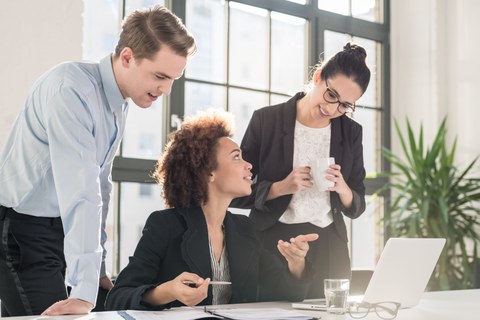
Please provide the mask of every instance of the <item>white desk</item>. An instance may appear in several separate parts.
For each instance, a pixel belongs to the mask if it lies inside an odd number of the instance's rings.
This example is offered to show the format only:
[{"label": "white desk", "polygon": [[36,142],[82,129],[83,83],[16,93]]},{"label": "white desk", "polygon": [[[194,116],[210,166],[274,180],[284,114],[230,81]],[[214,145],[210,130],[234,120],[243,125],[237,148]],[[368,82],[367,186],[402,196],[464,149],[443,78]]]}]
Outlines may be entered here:
[{"label": "white desk", "polygon": [[[480,319],[480,288],[473,290],[444,291],[434,292],[428,292],[424,294],[419,304],[413,308],[405,309],[400,310],[396,319],[401,320],[473,320]],[[12,317],[7,319],[18,320],[50,319],[63,320],[71,320],[75,319],[88,320],[98,320],[115,319],[124,320],[116,311],[93,313],[86,315],[50,317],[31,316],[19,317]],[[263,303],[239,304],[223,306],[210,306],[209,308],[233,307],[264,308],[270,307],[291,308],[291,303],[285,302],[265,302]],[[323,320],[335,320],[352,319],[347,315],[330,315],[323,311],[319,311],[297,310],[313,317],[319,317]],[[373,320],[380,319],[374,314],[370,314],[364,319]]]}]

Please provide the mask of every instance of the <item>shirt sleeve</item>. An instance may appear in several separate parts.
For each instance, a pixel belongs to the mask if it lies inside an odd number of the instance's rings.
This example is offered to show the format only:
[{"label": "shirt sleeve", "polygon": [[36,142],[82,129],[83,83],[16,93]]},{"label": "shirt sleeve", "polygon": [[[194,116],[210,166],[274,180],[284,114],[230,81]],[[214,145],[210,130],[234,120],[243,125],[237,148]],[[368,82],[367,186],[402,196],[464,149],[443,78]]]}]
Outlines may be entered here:
[{"label": "shirt sleeve", "polygon": [[106,275],[106,270],[105,261],[107,253],[106,247],[105,245],[107,240],[106,225],[106,221],[109,209],[109,205],[111,196],[112,188],[111,173],[113,161],[105,166],[105,167],[100,174],[101,191],[103,204],[102,207],[101,235],[102,258],[100,273],[100,278]]},{"label": "shirt sleeve", "polygon": [[102,194],[100,184],[100,168],[97,162],[97,148],[94,136],[95,125],[93,115],[84,97],[72,88],[62,88],[49,99],[46,103],[44,123],[48,136],[52,170],[65,236],[64,241],[64,250],[67,267],[66,283],[72,287],[70,298],[82,299],[95,305],[98,289],[100,265],[102,256],[102,249],[100,244],[102,213]]}]

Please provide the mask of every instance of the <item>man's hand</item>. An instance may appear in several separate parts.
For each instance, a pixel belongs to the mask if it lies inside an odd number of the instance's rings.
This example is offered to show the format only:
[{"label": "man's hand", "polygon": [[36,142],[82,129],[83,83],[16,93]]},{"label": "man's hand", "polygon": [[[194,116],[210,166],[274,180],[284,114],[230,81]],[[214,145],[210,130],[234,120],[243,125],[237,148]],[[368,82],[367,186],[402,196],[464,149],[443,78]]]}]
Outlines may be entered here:
[{"label": "man's hand", "polygon": [[80,314],[87,314],[92,310],[94,306],[90,303],[86,301],[78,299],[65,299],[67,300],[62,300],[55,303],[44,311],[41,315],[44,316],[55,316],[59,315]]}]

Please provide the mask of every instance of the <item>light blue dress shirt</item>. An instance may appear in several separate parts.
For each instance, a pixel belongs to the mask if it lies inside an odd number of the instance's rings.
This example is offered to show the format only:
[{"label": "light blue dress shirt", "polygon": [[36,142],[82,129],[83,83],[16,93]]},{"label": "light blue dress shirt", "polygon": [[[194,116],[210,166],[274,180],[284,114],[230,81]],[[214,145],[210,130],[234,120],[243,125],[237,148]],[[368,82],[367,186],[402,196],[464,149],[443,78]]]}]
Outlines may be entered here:
[{"label": "light blue dress shirt", "polygon": [[127,109],[127,104],[120,91],[115,80],[110,55],[98,63],[68,62],[58,65],[39,78],[29,93],[22,111],[17,119],[0,156],[0,204],[24,214],[43,217],[61,217],[65,234],[64,249],[67,266],[66,283],[73,287],[69,297],[85,300],[95,304],[98,289],[99,277],[105,275],[104,259],[105,255],[104,244],[106,240],[105,223],[112,188],[111,171],[113,160],[124,132]]}]

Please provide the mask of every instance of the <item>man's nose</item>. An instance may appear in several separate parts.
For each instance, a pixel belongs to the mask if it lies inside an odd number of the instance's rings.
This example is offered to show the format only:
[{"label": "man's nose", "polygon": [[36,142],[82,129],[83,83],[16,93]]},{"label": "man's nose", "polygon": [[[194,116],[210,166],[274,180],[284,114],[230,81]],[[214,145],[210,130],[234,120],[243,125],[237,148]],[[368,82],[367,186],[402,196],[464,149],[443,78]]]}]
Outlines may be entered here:
[{"label": "man's nose", "polygon": [[165,85],[158,88],[162,93],[168,96],[171,92],[172,87],[174,80],[169,80]]}]

